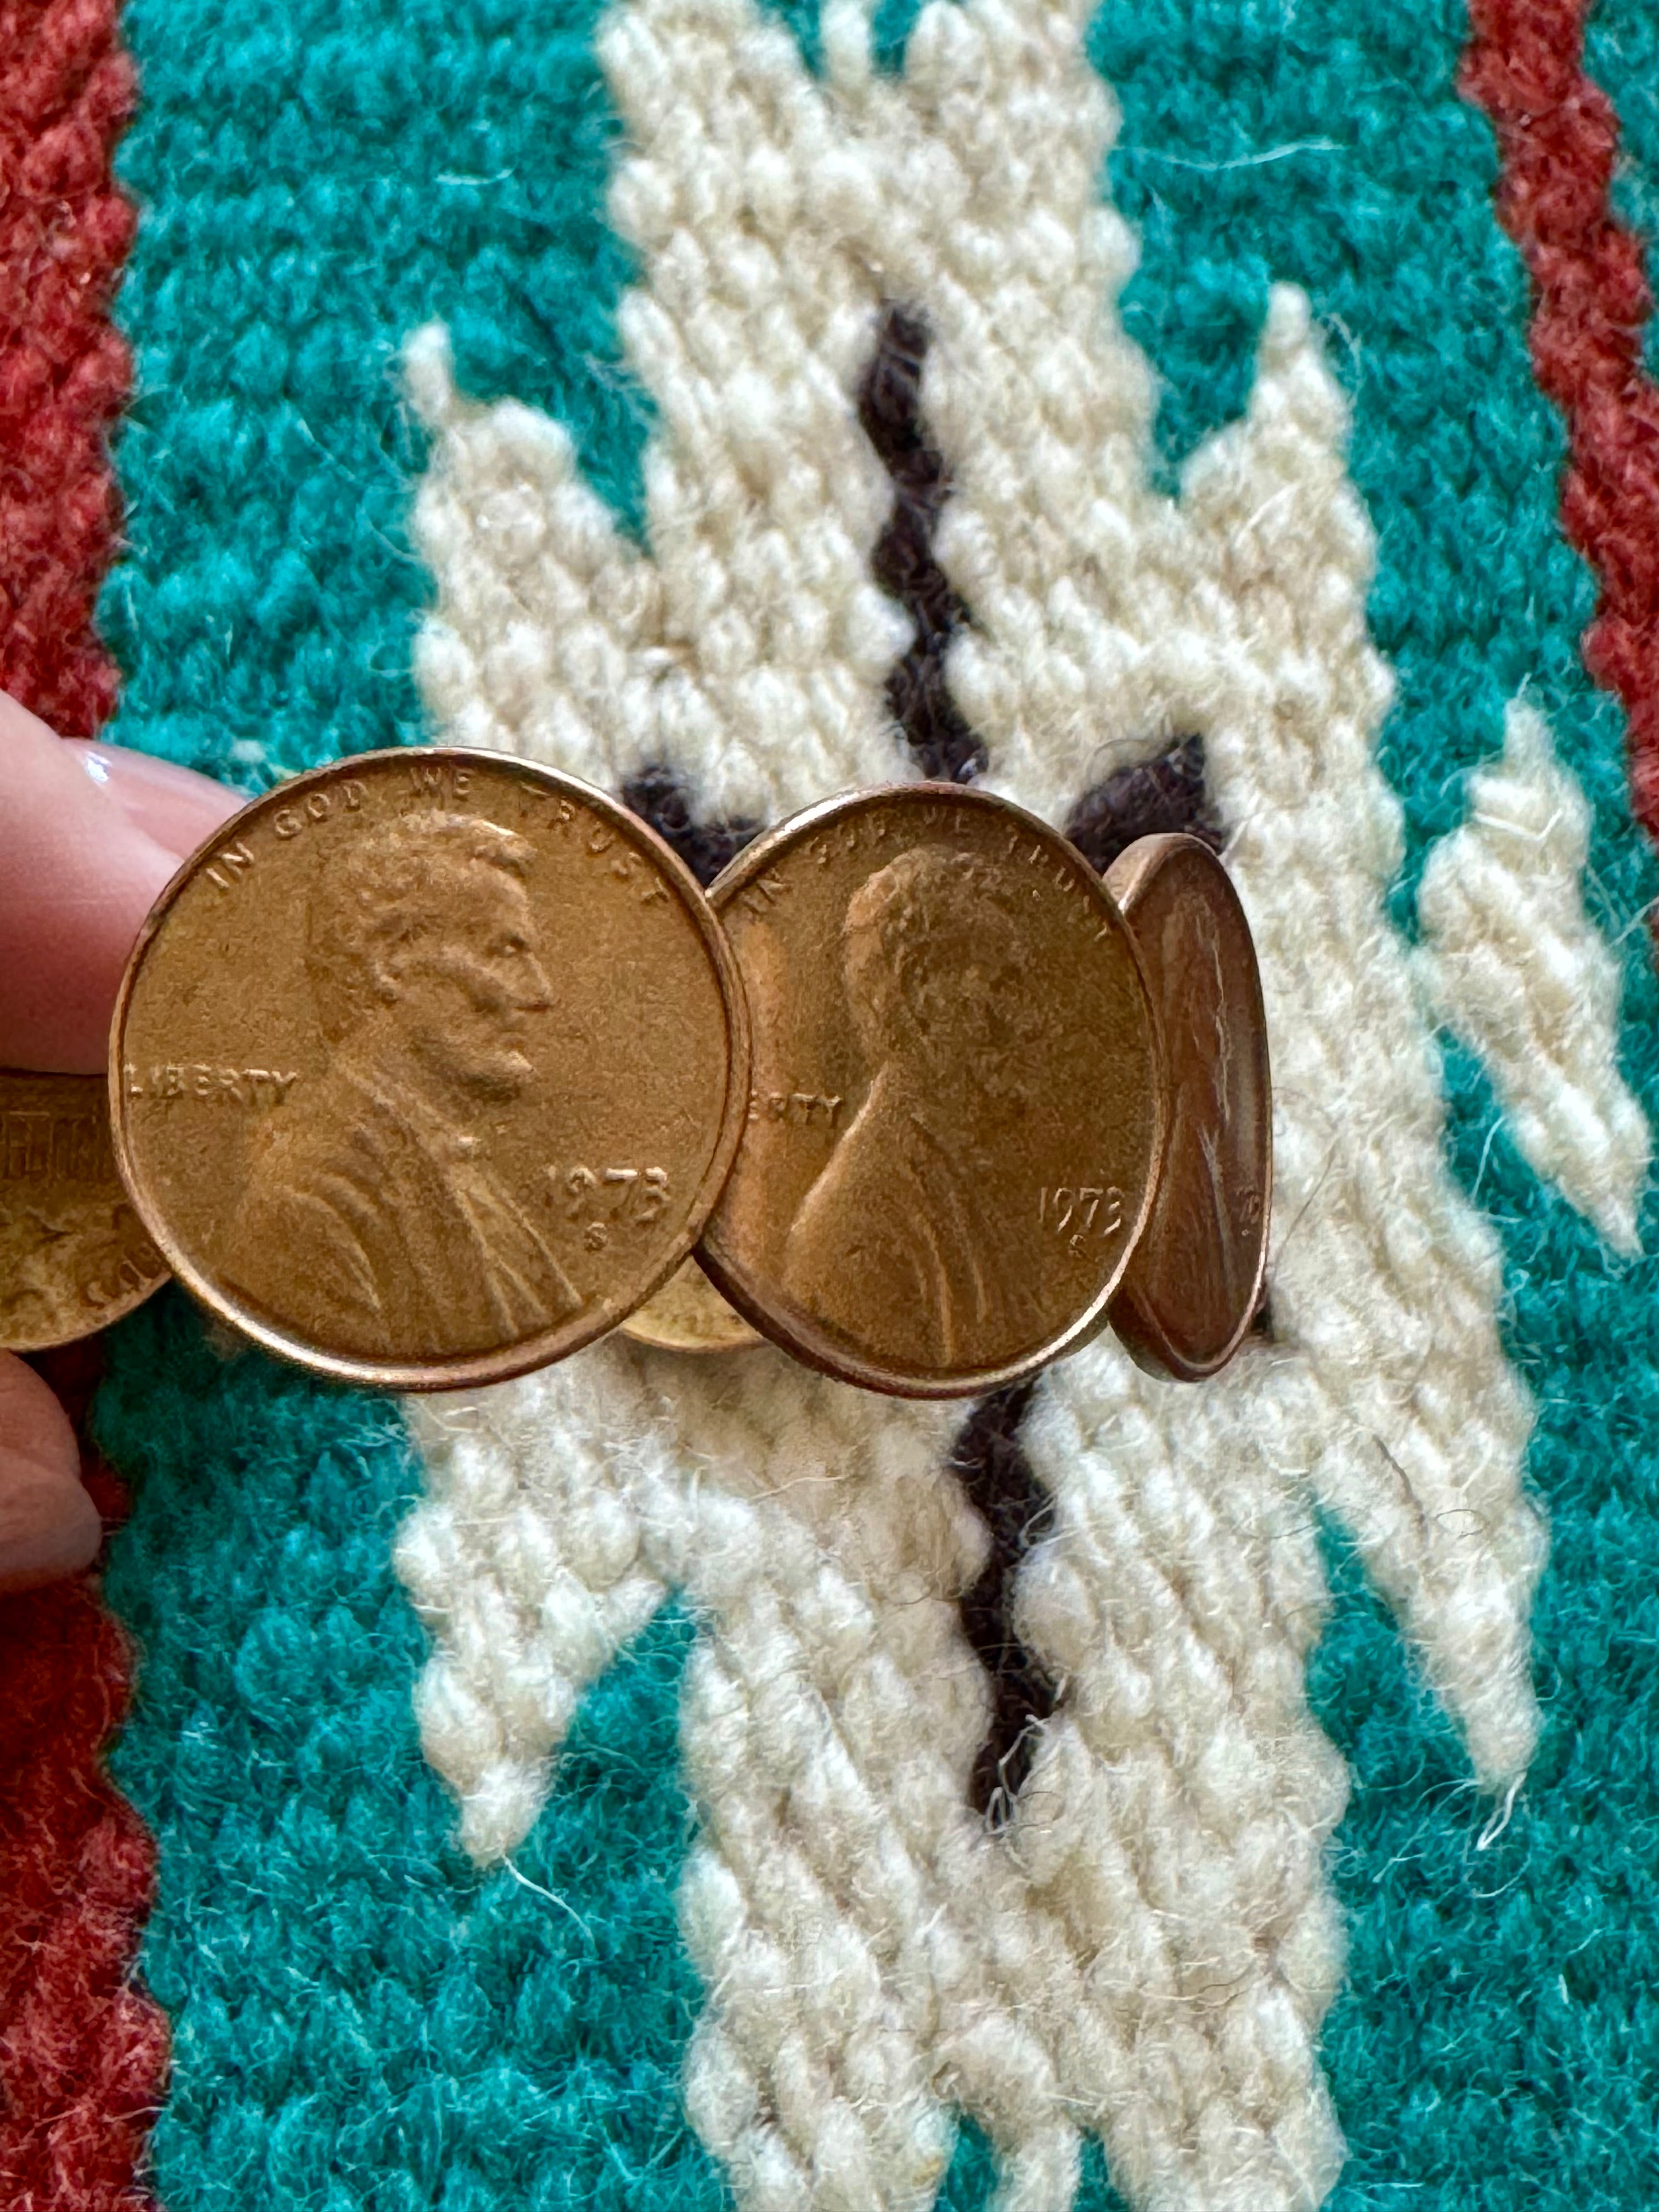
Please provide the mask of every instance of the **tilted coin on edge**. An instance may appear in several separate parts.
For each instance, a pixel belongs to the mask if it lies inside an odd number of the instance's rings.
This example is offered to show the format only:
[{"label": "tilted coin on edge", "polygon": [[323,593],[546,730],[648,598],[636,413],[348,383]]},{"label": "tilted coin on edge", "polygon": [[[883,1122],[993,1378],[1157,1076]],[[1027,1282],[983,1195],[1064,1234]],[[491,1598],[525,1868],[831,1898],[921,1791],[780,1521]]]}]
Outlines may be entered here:
[{"label": "tilted coin on edge", "polygon": [[1233,1357],[1260,1305],[1267,1267],[1272,1171],[1271,1085],[1267,1036],[1259,969],[1245,913],[1224,866],[1204,843],[1186,835],[1161,835],[1137,841],[1114,862],[1106,878],[1139,944],[1161,1015],[1170,1084],[1170,1119],[1163,1166],[1152,1213],[1111,1307],[1111,1325],[1142,1365],[1174,1379],[1195,1381],[1214,1374]]},{"label": "tilted coin on edge", "polygon": [[88,1335],[131,1311],[167,1279],[167,1265],[147,1233],[120,1181],[112,1148],[107,1085],[104,1076],[0,1070],[0,1350],[40,1351]]},{"label": "tilted coin on edge", "polygon": [[690,872],[646,824],[599,791],[505,754],[414,748],[343,759],[274,789],[222,828],[167,886],[140,936],[117,1000],[109,1089],[118,1162],[137,1209],[177,1275],[212,1311],[270,1349],[342,1380],[408,1390],[471,1385],[547,1364],[606,1333],[663,1283],[687,1256],[728,1173],[746,1110],[749,1050],[743,992],[725,938]]},{"label": "tilted coin on edge", "polygon": [[917,1397],[970,1395],[1017,1378],[1085,1340],[1100,1326],[1151,1206],[1162,1144],[1165,1084],[1156,1015],[1134,943],[1106,885],[1071,844],[1041,821],[988,793],[921,783],[845,796],[799,815],[745,849],[710,889],[747,986],[756,1048],[744,1143],[700,1251],[710,1276],[755,1325],[809,1364],[868,1388]]}]

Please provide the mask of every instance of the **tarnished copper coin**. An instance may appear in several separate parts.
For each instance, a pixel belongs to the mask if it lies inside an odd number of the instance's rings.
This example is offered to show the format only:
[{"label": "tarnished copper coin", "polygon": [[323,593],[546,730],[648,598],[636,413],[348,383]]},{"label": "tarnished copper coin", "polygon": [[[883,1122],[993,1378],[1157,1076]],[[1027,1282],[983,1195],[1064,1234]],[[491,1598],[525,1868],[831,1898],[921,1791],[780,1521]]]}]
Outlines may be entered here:
[{"label": "tarnished copper coin", "polygon": [[1107,888],[1072,846],[1042,822],[987,793],[923,783],[841,797],[794,818],[745,850],[712,888],[750,994],[756,1062],[744,1146],[701,1249],[710,1275],[758,1328],[811,1364],[869,1388],[918,1397],[968,1395],[1015,1378],[1085,1340],[1101,1322],[1150,1206],[1162,1139],[1164,1082],[1155,1017],[1134,944]]},{"label": "tarnished copper coin", "polygon": [[619,1325],[621,1333],[633,1340],[659,1349],[695,1353],[728,1352],[751,1347],[763,1340],[758,1333],[722,1296],[693,1259],[688,1259],[662,1287]]},{"label": "tarnished copper coin", "polygon": [[723,935],[690,874],[647,826],[598,790],[505,755],[436,748],[373,754],[308,773],[252,804],[184,866],[149,916],[124,980],[112,1029],[111,1094],[118,1162],[136,1203],[176,1273],[215,1312],[268,1347],[334,1376],[407,1390],[468,1384],[515,1374],[564,1356],[611,1329],[674,1272],[699,1236],[737,1148],[747,1095],[747,1026],[740,986]]},{"label": "tarnished copper coin", "polygon": [[1113,864],[1106,878],[1138,940],[1160,1012],[1169,1072],[1170,1107],[1164,1164],[1152,1215],[1111,1308],[1112,1326],[1141,1364],[1172,1378],[1194,1381],[1215,1373],[1232,1357],[1258,1309],[1267,1265],[1272,1166],[1270,1066],[1260,975],[1248,921],[1224,867],[1206,845],[1187,836],[1157,836],[1137,841]]},{"label": "tarnished copper coin", "polygon": [[88,1335],[133,1310],[167,1280],[167,1268],[122,1187],[112,1150],[107,1088],[104,1077],[0,1070],[0,1349],[40,1351]]}]

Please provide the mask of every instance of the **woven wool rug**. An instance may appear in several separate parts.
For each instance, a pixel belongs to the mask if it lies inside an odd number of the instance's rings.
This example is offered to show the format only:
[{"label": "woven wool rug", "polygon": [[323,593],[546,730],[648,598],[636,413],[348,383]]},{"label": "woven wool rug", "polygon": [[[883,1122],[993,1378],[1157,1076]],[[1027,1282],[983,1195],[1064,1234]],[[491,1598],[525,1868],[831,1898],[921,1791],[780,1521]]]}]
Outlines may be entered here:
[{"label": "woven wool rug", "polygon": [[109,1542],[100,1576],[0,1607],[0,2202],[9,2208],[893,2210],[1631,2212],[1658,2203],[1659,1290],[1648,1180],[1659,1079],[1651,915],[1659,813],[1659,392],[1643,240],[1659,220],[1659,10],[1641,1],[1282,0],[0,0],[0,683],[44,716],[257,787],[342,751],[425,738],[517,750],[623,792],[708,876],[757,825],[848,784],[927,772],[977,778],[1065,825],[1100,866],[1145,830],[1189,826],[1223,846],[1261,947],[1277,1077],[1275,1238],[1267,1310],[1234,1368],[1207,1387],[1153,1384],[1109,1340],[970,1410],[883,1403],[759,1353],[702,1365],[611,1343],[517,1384],[414,1407],[325,1389],[214,1337],[176,1291],[52,1371],[84,1416]]}]

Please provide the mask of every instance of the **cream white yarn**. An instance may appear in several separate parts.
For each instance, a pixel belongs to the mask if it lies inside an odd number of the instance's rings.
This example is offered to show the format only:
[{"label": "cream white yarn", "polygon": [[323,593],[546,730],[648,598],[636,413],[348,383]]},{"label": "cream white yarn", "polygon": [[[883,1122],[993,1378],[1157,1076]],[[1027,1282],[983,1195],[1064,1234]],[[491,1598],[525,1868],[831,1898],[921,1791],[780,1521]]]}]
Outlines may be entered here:
[{"label": "cream white yarn", "polygon": [[823,82],[750,0],[621,0],[600,44],[629,147],[613,185],[612,217],[641,258],[621,325],[659,416],[646,458],[647,552],[629,547],[577,474],[565,434],[523,406],[474,407],[455,392],[441,333],[411,342],[410,389],[437,436],[416,528],[439,587],[417,666],[446,735],[532,753],[611,783],[653,762],[679,769],[704,814],[771,814],[854,781],[909,772],[881,696],[906,626],[868,579],[890,490],[856,427],[856,395],[886,297],[921,310],[933,332],[922,399],[955,485],[937,543],[972,616],[949,665],[957,702],[992,747],[992,782],[1057,818],[1101,771],[1197,732],[1263,963],[1279,1095],[1273,1346],[1254,1344],[1219,1382],[1186,1391],[1143,1378],[1107,1340],[1044,1378],[1024,1437],[1056,1521],[1020,1578],[1021,1631],[1056,1670],[1063,1695],[1008,1832],[992,1838],[967,1808],[987,1692],[954,1609],[985,1540],[945,1462],[950,1415],[860,1397],[763,1353],[714,1372],[617,1344],[461,1404],[412,1408],[430,1486],[399,1541],[399,1567],[434,1639],[420,1697],[423,1742],[460,1797],[465,1843],[483,1860],[510,1852],[533,1820],[577,1697],[672,1587],[686,1589],[704,1626],[687,1676],[682,1747],[700,1818],[682,1918],[709,1995],[688,2060],[688,2107],[746,2208],[926,2206],[949,2154],[951,2106],[973,2112],[998,2145],[1002,2212],[1060,2212],[1074,2194],[1079,2130],[1102,2133],[1117,2185],[1155,2212],[1267,2212],[1322,2201],[1342,2152],[1314,2051],[1341,1958],[1321,1854],[1345,1797],[1342,1766],[1307,1715],[1302,1676],[1325,1607],[1312,1501],[1347,1524],[1490,1784],[1519,1777],[1535,1736],[1526,1620],[1544,1539],[1520,1484],[1530,1412],[1498,1342],[1498,1248],[1444,1171],[1437,1058],[1382,897],[1401,858],[1400,811],[1373,760],[1389,683],[1363,628],[1371,538],[1342,465],[1345,416],[1299,293],[1275,291],[1248,416],[1193,457],[1177,502],[1150,488],[1151,378],[1112,309],[1133,244],[1097,191],[1113,112],[1081,49],[1081,9],[1046,0],[931,0],[898,80],[872,73],[866,16],[848,0],[824,8]]},{"label": "cream white yarn", "polygon": [[530,1826],[579,1688],[670,1589],[683,1589],[710,1626],[687,1675],[684,1745],[702,1832],[685,1872],[682,1921],[711,1998],[688,2059],[688,2106],[746,2204],[927,2204],[950,2155],[949,2102],[975,2112],[1003,2150],[1006,2204],[1063,2207],[1075,2189],[1078,2122],[1106,2131],[1121,2177],[1148,2203],[1314,2203],[1334,2172],[1337,2141],[1308,2051],[1306,2025],[1328,2002],[1339,1946],[1309,1843],[1340,1810],[1342,1768],[1301,1711],[1301,1661],[1322,1607],[1316,1547],[1294,1485],[1265,1501],[1229,1481],[1223,1413],[1205,1477],[1137,1453],[1132,1479],[1084,1467],[1093,1529],[1048,1559],[1031,1622],[1079,1685],[1024,1790],[1012,1835],[994,1839],[969,1809],[968,1776],[989,1713],[983,1674],[963,1645],[954,1599],[982,1564],[986,1533],[944,1466],[957,1409],[872,1404],[769,1353],[712,1372],[615,1341],[519,1385],[410,1408],[430,1490],[399,1541],[398,1571],[441,1640],[420,1689],[427,1753],[463,1795],[465,1842],[482,1859],[507,1854]]},{"label": "cream white yarn", "polygon": [[1437,1060],[1414,1003],[1406,951],[1385,926],[1381,896],[1401,862],[1400,809],[1372,757],[1391,683],[1364,630],[1371,533],[1341,463],[1346,413],[1292,288],[1274,290],[1247,417],[1192,457],[1177,503],[1150,489],[1150,378],[1109,308],[1135,258],[1125,226],[1096,196],[1115,116],[1080,46],[1086,7],[987,0],[922,11],[900,81],[872,76],[842,17],[837,77],[899,182],[865,217],[866,249],[933,327],[922,402],[954,484],[938,537],[942,563],[974,616],[950,660],[956,698],[992,747],[990,781],[1058,819],[1089,776],[1195,731],[1262,961],[1279,1103],[1274,1314],[1304,1357],[1297,1461],[1354,1532],[1467,1736],[1479,1771],[1497,1783],[1523,1768],[1537,1726],[1527,1674],[1527,1612],[1542,1542],[1518,1480],[1530,1417],[1497,1340],[1498,1245],[1444,1170]]},{"label": "cream white yarn", "polygon": [[869,557],[890,504],[891,483],[858,425],[855,392],[873,347],[882,292],[878,276],[816,213],[823,173],[842,158],[839,139],[787,30],[744,0],[678,0],[680,4],[616,10],[600,33],[600,55],[632,144],[610,194],[612,222],[640,254],[647,279],[618,311],[623,343],[660,413],[643,469],[649,556],[635,550],[580,476],[564,430],[524,406],[471,407],[455,393],[442,331],[418,332],[407,350],[414,404],[441,437],[416,513],[416,540],[440,582],[439,608],[419,641],[416,672],[434,716],[456,741],[525,752],[614,786],[645,764],[685,769],[708,816],[775,817],[851,781],[892,780],[910,771],[882,703],[884,678],[909,640],[908,623],[872,582]]},{"label": "cream white yarn", "polygon": [[1547,723],[1534,708],[1518,700],[1506,709],[1503,756],[1470,777],[1467,822],[1430,850],[1418,895],[1424,942],[1419,967],[1431,1003],[1487,1068],[1515,1145],[1541,1178],[1553,1183],[1620,1253],[1639,1250],[1635,1218],[1650,1164],[1651,1138],[1643,1110],[1619,1071],[1620,974],[1617,962],[1585,914],[1582,890],[1591,816],[1579,786],[1556,759]]}]

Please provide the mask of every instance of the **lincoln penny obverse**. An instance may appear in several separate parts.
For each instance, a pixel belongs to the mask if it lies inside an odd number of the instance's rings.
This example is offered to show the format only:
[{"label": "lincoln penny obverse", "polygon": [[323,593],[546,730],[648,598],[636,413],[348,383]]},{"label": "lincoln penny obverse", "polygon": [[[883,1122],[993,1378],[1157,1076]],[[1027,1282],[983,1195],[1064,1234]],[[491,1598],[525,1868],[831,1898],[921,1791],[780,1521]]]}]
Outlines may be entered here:
[{"label": "lincoln penny obverse", "polygon": [[1115,861],[1106,877],[1139,945],[1160,1012],[1169,1071],[1170,1111],[1164,1164],[1152,1214],[1111,1308],[1112,1325],[1143,1365],[1172,1378],[1195,1381],[1217,1372],[1235,1353],[1259,1307],[1267,1265],[1272,1166],[1270,1067],[1260,973],[1245,914],[1224,867],[1206,845],[1190,836],[1165,835],[1139,840]]},{"label": "lincoln penny obverse", "polygon": [[268,1347],[334,1376],[407,1390],[468,1384],[518,1373],[564,1356],[609,1330],[675,1272],[700,1234],[735,1152],[747,1103],[748,1031],[741,990],[726,941],[691,875],[648,828],[598,790],[501,754],[413,748],[336,763],[276,788],[226,825],[175,877],[145,927],[123,983],[112,1037],[111,1100],[118,1163],[141,1216],[177,1274],[211,1310]]},{"label": "lincoln penny obverse", "polygon": [[107,1087],[102,1075],[46,1074],[0,1069],[0,1349],[40,1351],[88,1335],[130,1311],[167,1280],[167,1268],[122,1187],[112,1150]]},{"label": "lincoln penny obverse", "polygon": [[702,1249],[709,1274],[757,1327],[808,1363],[869,1388],[921,1397],[974,1394],[1020,1376],[1084,1340],[1101,1324],[1150,1208],[1163,1136],[1164,1079],[1156,1018],[1134,943],[1107,887],[1071,845],[1039,820],[985,793],[921,783],[842,797],[800,815],[749,848],[712,887],[750,994],[756,1054],[743,1146]]}]

